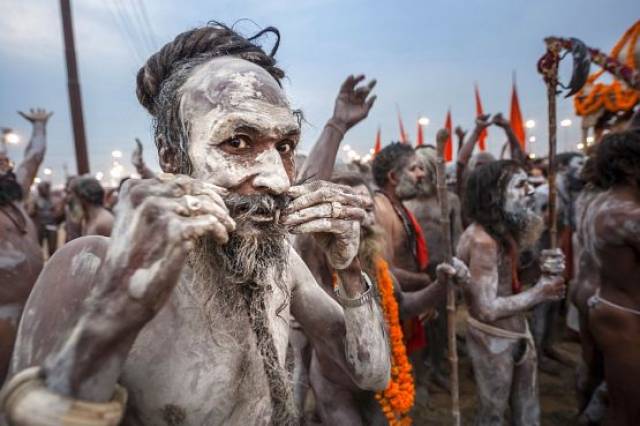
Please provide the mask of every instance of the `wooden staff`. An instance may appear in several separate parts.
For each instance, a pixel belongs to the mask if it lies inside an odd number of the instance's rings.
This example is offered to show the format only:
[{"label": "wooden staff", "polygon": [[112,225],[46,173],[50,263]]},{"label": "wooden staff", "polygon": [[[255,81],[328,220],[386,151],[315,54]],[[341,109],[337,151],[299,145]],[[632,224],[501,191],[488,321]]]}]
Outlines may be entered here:
[{"label": "wooden staff", "polygon": [[[456,336],[455,305],[455,293],[453,284],[451,280],[447,280],[447,318],[448,340],[448,347],[450,367],[450,374],[453,424],[456,426],[460,426],[461,420],[459,401],[458,364]],[[441,226],[444,239],[445,255],[445,262],[452,263],[452,248],[450,218],[448,202],[448,193],[446,183],[446,176],[444,155],[446,143],[450,136],[446,129],[440,129],[437,134],[437,166],[436,170],[437,180],[437,190],[441,211]]]},{"label": "wooden staff", "polygon": [[549,139],[548,170],[548,184],[549,188],[548,201],[548,210],[550,229],[550,248],[554,249],[557,248],[557,220],[556,215],[557,205],[556,170],[557,172],[556,159],[557,134],[556,111],[556,102],[558,79],[558,71],[560,43],[550,38],[545,40],[547,45],[546,61],[540,71],[543,75],[547,87],[548,107],[548,129]]}]

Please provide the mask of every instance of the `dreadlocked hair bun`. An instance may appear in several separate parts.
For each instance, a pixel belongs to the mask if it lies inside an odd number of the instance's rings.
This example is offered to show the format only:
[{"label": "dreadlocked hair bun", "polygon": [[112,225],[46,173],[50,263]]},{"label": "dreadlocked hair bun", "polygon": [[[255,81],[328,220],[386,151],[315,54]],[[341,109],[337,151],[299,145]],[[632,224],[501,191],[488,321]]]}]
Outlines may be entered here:
[{"label": "dreadlocked hair bun", "polygon": [[[215,57],[231,56],[240,58],[254,63],[262,67],[274,77],[278,83],[285,75],[283,71],[277,67],[274,57],[279,45],[280,38],[279,31],[273,27],[268,27],[249,38],[245,38],[230,28],[218,22],[211,22],[205,26],[181,33],[172,41],[166,44],[156,53],[151,56],[137,74],[137,87],[136,92],[139,102],[155,117],[159,113],[156,100],[162,89],[163,84],[173,73],[176,69],[190,62],[198,64]],[[266,33],[273,33],[277,38],[270,54],[265,53],[263,49],[252,41]]]}]

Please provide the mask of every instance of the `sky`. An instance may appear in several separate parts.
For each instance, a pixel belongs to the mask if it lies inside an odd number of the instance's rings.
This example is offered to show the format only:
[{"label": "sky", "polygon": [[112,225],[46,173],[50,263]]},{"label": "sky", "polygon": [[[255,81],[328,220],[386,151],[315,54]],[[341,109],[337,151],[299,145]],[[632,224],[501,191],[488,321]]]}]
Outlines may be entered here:
[{"label": "sky", "polygon": [[[590,46],[609,51],[625,30],[640,17],[640,5],[637,0],[563,0],[509,1],[485,0],[449,1],[281,0],[71,0],[91,172],[108,174],[112,166],[111,151],[122,150],[125,173],[132,170],[129,160],[136,136],[143,140],[147,164],[158,170],[150,117],[138,103],[135,94],[135,75],[145,59],[181,32],[214,20],[232,25],[245,35],[253,35],[261,28],[272,25],[280,30],[282,38],[276,59],[288,75],[284,85],[293,107],[302,109],[306,118],[300,150],[308,152],[332,112],[339,85],[351,73],[362,73],[379,81],[374,93],[379,97],[368,118],[346,134],[344,142],[363,155],[373,146],[376,132],[380,127],[384,144],[399,138],[396,110],[400,111],[410,138],[415,140],[417,118],[424,115],[431,120],[425,131],[426,142],[433,142],[436,130],[444,124],[447,109],[451,108],[453,124],[470,130],[475,116],[474,83],[478,84],[485,112],[509,114],[512,77],[515,72],[523,117],[537,122],[528,135],[537,137],[530,151],[543,156],[546,150],[547,99],[545,86],[536,70],[536,62],[544,52],[543,38],[550,35],[578,37]],[[64,163],[75,174],[75,163],[59,5],[57,0],[2,0],[3,12],[0,16],[0,126],[15,129],[23,141],[10,149],[10,155],[19,162],[30,133],[30,125],[15,113],[35,106],[55,111],[48,125],[48,148],[43,167],[51,169],[54,184],[62,181]],[[581,132],[570,101],[558,98],[558,119],[571,118],[572,127],[558,130],[559,148],[573,150]],[[505,139],[500,129],[489,129],[488,148],[496,154]],[[561,68],[561,78],[569,79],[570,60]],[[273,39],[264,39],[264,47],[270,50]]]}]

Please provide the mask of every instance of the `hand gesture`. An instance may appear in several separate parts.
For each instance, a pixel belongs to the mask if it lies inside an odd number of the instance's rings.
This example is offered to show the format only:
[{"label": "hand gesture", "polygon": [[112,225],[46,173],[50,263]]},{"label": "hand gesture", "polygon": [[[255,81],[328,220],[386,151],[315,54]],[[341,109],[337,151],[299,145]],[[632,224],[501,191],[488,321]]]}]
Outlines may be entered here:
[{"label": "hand gesture", "polygon": [[481,130],[482,129],[489,127],[492,123],[490,119],[491,115],[489,114],[483,114],[485,115],[478,116],[475,121],[477,128],[478,126]]},{"label": "hand gesture", "polygon": [[505,119],[501,113],[496,113],[498,114],[495,114],[491,122],[499,127],[500,127],[504,128],[510,125],[509,121]]},{"label": "hand gesture", "polygon": [[540,259],[540,266],[542,275],[537,285],[541,290],[545,300],[559,300],[565,297],[566,289],[565,281],[563,276],[565,269],[565,259],[564,255],[560,249],[556,248],[542,251]]},{"label": "hand gesture", "polygon": [[141,141],[137,138],[135,138],[136,146],[133,151],[131,155],[131,161],[135,168],[138,170],[144,166],[143,153],[143,147]]},{"label": "hand gesture", "polygon": [[177,282],[188,252],[193,246],[194,240],[206,234],[211,236],[216,243],[223,244],[228,241],[229,235],[235,228],[235,223],[230,216],[222,198],[228,190],[186,176],[163,174],[154,179],[130,180],[124,185],[120,193],[117,213],[108,253],[106,267],[112,281],[124,284],[131,298],[139,300],[153,312],[158,311]]},{"label": "hand gesture", "polygon": [[336,100],[333,117],[332,119],[345,126],[346,131],[367,117],[376,99],[375,95],[369,97],[371,90],[376,86],[376,80],[372,80],[365,86],[355,87],[366,78],[364,75],[355,76],[351,75],[343,82]]},{"label": "hand gesture", "polygon": [[459,140],[464,140],[465,137],[467,132],[459,126],[456,126],[454,131]]},{"label": "hand gesture", "polygon": [[33,124],[41,123],[46,125],[47,121],[53,114],[53,112],[48,112],[42,108],[31,108],[28,113],[23,112],[18,110],[18,114]]},{"label": "hand gesture", "polygon": [[360,232],[360,223],[365,216],[365,208],[372,202],[368,198],[355,194],[350,187],[322,181],[315,181],[299,186],[290,187],[289,195],[294,199],[284,211],[280,222],[288,227],[290,233],[311,233],[315,235],[317,241],[326,253],[332,266],[337,269],[343,269],[349,266],[358,252]]},{"label": "hand gesture", "polygon": [[452,279],[454,284],[461,286],[468,284],[471,278],[470,273],[466,264],[456,257],[452,257],[452,263],[448,263],[444,262],[438,265],[436,269],[436,275],[439,283],[445,283],[448,279]]}]

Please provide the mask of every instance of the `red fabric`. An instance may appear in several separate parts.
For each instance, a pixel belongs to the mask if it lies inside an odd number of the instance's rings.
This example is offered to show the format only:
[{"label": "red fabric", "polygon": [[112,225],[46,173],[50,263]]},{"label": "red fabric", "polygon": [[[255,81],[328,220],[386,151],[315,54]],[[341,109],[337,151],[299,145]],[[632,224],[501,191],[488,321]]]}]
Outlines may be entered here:
[{"label": "red fabric", "polygon": [[379,128],[376,135],[376,136],[374,148],[374,155],[380,152],[381,150],[381,132]]},{"label": "red fabric", "polygon": [[423,231],[421,227],[413,214],[406,208],[404,208],[406,214],[410,221],[415,233],[416,237],[416,253],[418,265],[421,272],[425,271],[428,265],[429,261],[429,255],[427,246]]},{"label": "red fabric", "polygon": [[416,146],[420,146],[424,144],[424,138],[422,126],[418,121],[417,130],[417,139]]},{"label": "red fabric", "polygon": [[451,113],[449,109],[446,117],[445,128],[448,132],[449,136],[446,143],[445,148],[444,156],[447,163],[453,160],[452,149],[453,144],[452,139],[453,134],[452,130],[452,126]]},{"label": "red fabric", "polygon": [[405,131],[402,119],[399,110],[398,113],[398,118],[400,133],[400,142],[405,143],[409,142],[408,141],[407,135]]},{"label": "red fabric", "polygon": [[518,96],[516,87],[514,82],[512,89],[511,107],[510,116],[510,124],[512,128],[514,133],[519,141],[522,148],[526,153],[525,130],[523,119],[520,108]]},{"label": "red fabric", "polygon": [[574,274],[572,238],[572,231],[569,226],[565,226],[565,227],[560,234],[559,242],[559,246],[563,253],[565,257],[566,265],[564,276],[566,283],[570,282]]},{"label": "red fabric", "polygon": [[421,349],[427,346],[427,340],[425,331],[422,323],[418,317],[415,317],[408,320],[402,321],[403,328],[403,332],[405,339],[405,343],[407,354],[408,354]]},{"label": "red fabric", "polygon": [[519,264],[518,254],[516,249],[515,244],[512,244],[510,250],[510,254],[512,278],[512,294],[519,294],[522,290],[522,285],[519,279],[518,272],[518,262]]},{"label": "red fabric", "polygon": [[[479,136],[478,141],[479,151],[486,151],[486,139],[488,135],[487,128],[484,128]],[[478,117],[483,115],[483,108],[481,103],[480,96],[477,84],[475,86],[476,115]]]}]

